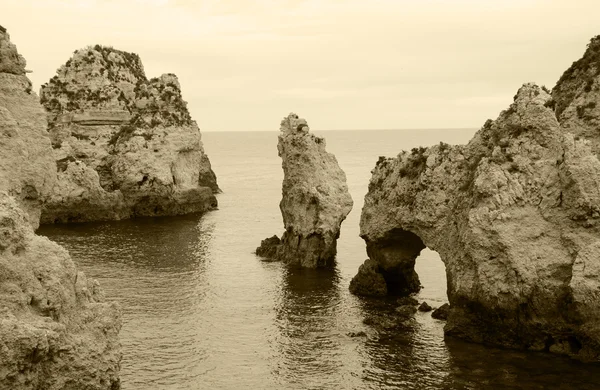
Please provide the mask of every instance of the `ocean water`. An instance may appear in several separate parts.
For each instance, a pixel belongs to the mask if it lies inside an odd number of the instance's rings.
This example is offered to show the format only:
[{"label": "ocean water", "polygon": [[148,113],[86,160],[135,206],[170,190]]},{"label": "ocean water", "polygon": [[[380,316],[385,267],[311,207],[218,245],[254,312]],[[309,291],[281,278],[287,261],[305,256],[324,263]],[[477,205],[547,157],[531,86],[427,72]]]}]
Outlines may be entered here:
[{"label": "ocean water", "polygon": [[[552,355],[503,350],[443,338],[443,322],[432,319],[429,313],[416,313],[414,325],[401,331],[380,332],[362,322],[367,315],[394,310],[394,302],[359,299],[348,292],[348,284],[366,257],[364,242],[359,237],[359,218],[370,175],[378,156],[395,156],[400,150],[444,141],[451,144],[468,142],[475,129],[449,130],[355,131],[314,131],[327,139],[327,150],[334,153],[346,175],[355,206],[342,226],[335,270],[293,270],[278,262],[263,262],[252,253],[263,238],[284,232],[279,205],[283,175],[277,151],[277,132],[228,132],[203,134],[205,147],[224,193],[218,195],[219,210],[200,215],[165,218],[149,218],[116,222],[45,226],[38,231],[65,246],[81,270],[100,281],[108,299],[120,302],[123,311],[121,388],[125,389],[425,389],[596,389],[600,388],[600,366],[586,365]],[[424,287],[417,297],[437,307],[447,301],[444,265],[435,252],[424,249],[415,266]],[[352,337],[352,333],[364,332],[364,336]]]}]

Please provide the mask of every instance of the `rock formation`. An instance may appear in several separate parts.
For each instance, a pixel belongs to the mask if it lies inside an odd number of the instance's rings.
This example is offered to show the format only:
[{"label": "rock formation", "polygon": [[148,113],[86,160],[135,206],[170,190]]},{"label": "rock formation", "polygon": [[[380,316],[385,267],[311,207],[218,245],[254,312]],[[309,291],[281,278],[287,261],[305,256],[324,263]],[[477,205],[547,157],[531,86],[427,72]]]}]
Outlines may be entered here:
[{"label": "rock formation", "polygon": [[39,102],[36,94],[32,92],[31,82],[25,75],[25,60],[17,51],[15,45],[10,42],[8,33],[0,31],[0,148],[3,152],[0,156],[0,187],[16,200],[21,208],[28,213],[31,225],[36,229],[39,222],[41,205],[44,200],[43,196],[48,194],[55,180],[54,168],[54,162],[51,151],[50,142],[47,135],[45,113]]},{"label": "rock formation", "polygon": [[114,304],[105,303],[97,282],[87,279],[83,273],[77,271],[66,250],[46,238],[34,235],[34,229],[39,223],[41,203],[47,198],[56,179],[52,148],[46,130],[45,114],[24,72],[25,61],[17,52],[5,30],[0,27],[0,389],[119,389],[120,348],[117,336],[121,325],[119,308]]},{"label": "rock formation", "polygon": [[488,120],[467,145],[451,146],[444,144],[402,152],[395,158],[380,158],[373,172],[361,217],[361,236],[366,242],[370,265],[363,265],[351,285],[353,292],[377,295],[381,290],[380,283],[369,284],[377,272],[385,280],[388,293],[405,294],[419,290],[420,284],[414,269],[415,259],[425,246],[438,252],[446,268],[450,306],[445,333],[478,342],[566,354],[584,360],[597,360],[600,356],[600,164],[598,157],[599,131],[596,102],[600,103],[600,75],[599,38],[594,38],[583,59],[573,64],[551,92],[532,84],[525,84],[516,94],[513,104],[494,121]]},{"label": "rock formation", "polygon": [[281,240],[274,237],[264,240],[255,253],[286,261],[291,264],[312,268],[329,266],[333,263],[336,253],[336,243],[340,233],[341,224],[351,210],[353,203],[347,187],[345,174],[340,168],[334,155],[325,151],[325,140],[310,133],[307,122],[292,113],[282,120],[278,142],[278,152],[282,160],[284,176],[280,207],[283,218],[285,230]]},{"label": "rock formation", "polygon": [[174,74],[163,74],[160,78],[147,79],[140,58],[135,54],[97,45],[77,51],[41,89],[41,101],[48,113],[48,129],[52,142],[57,169],[58,181],[42,213],[42,223],[121,219],[138,216],[173,215],[204,211],[215,208],[217,203],[213,193],[218,191],[216,179],[202,145],[200,131],[196,123],[192,119],[182,98],[180,84]]}]

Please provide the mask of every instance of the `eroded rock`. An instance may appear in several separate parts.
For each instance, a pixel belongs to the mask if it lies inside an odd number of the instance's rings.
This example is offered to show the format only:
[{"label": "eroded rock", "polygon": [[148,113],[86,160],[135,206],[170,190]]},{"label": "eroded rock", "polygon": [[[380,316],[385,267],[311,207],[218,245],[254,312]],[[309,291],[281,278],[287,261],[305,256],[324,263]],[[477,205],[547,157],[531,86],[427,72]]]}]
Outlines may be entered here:
[{"label": "eroded rock", "polygon": [[[46,115],[23,72],[9,71],[17,66],[24,67],[24,60],[18,55],[5,30],[0,27],[0,389],[49,389],[118,389],[121,354],[118,335],[121,325],[120,312],[116,303],[107,303],[97,282],[89,279],[76,268],[65,249],[47,239],[33,234],[39,223],[41,204],[47,199],[56,179],[55,166],[50,140],[46,131]],[[10,48],[8,58],[6,48]]]},{"label": "eroded rock", "polygon": [[[219,189],[208,158],[204,151],[199,128],[190,115],[182,96],[179,81],[174,74],[164,74],[157,78],[147,79],[140,58],[135,54],[97,45],[77,51],[41,89],[41,100],[48,113],[48,130],[51,138],[58,171],[58,182],[43,212],[42,223],[120,219],[138,216],[177,215],[214,209],[217,203],[214,195]],[[77,163],[77,168],[68,168]]]},{"label": "eroded rock", "polygon": [[[598,100],[600,57],[586,54],[587,71],[572,71],[557,84],[551,97],[548,91],[528,83],[518,91],[513,104],[494,121],[489,120],[467,145],[452,146],[444,144],[402,152],[395,158],[380,158],[373,172],[361,217],[361,235],[365,240],[370,259],[376,262],[390,292],[405,294],[419,290],[414,273],[414,260],[424,246],[438,252],[446,268],[450,306],[445,333],[478,342],[562,353],[584,360],[600,359],[600,302],[597,291],[600,280],[596,270],[600,261],[600,162],[596,153],[600,132],[592,131],[597,122],[590,115],[583,124],[572,115],[578,105]],[[594,38],[588,50],[597,50],[598,38]]]},{"label": "eroded rock", "polygon": [[25,60],[17,52],[15,45],[10,42],[9,34],[0,30],[0,187],[16,200],[21,208],[29,214],[29,222],[34,228],[38,227],[41,206],[55,182],[54,163],[50,141],[47,134],[45,113],[39,102],[37,95],[31,90],[31,81],[24,75]]},{"label": "eroded rock", "polygon": [[[281,239],[280,247],[271,251],[278,259],[293,264],[313,268],[330,266],[335,259],[337,238],[339,237],[341,224],[351,210],[353,203],[346,184],[346,176],[339,166],[334,155],[325,151],[325,140],[310,133],[306,121],[292,113],[282,120],[278,144],[278,150],[284,172],[284,177],[280,207],[284,222],[285,231]],[[257,253],[261,250],[259,246]]]}]

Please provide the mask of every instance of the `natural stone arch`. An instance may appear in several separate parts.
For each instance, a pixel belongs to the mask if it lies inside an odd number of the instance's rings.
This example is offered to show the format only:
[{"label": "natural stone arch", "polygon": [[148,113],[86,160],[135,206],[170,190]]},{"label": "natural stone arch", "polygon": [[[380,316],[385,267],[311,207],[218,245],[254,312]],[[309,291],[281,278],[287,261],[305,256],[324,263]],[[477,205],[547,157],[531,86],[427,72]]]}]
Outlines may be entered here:
[{"label": "natural stone arch", "polygon": [[[393,295],[406,295],[420,291],[420,280],[414,268],[416,259],[425,245],[419,236],[409,231],[399,228],[395,228],[388,232],[383,238],[376,241],[366,240],[368,258],[377,264],[374,268],[370,263],[359,271],[359,275],[352,280],[350,288],[352,292],[362,295],[382,295],[383,293]],[[369,287],[360,281],[361,277],[376,278],[380,280],[373,291],[368,291]],[[361,272],[369,274],[375,272],[381,275],[381,279],[373,275],[365,275],[359,276]],[[382,279],[385,284],[385,289],[381,284]]]},{"label": "natural stone arch", "polygon": [[532,84],[526,84],[517,93],[514,103],[495,120],[486,122],[467,145],[450,146],[442,144],[401,153],[395,158],[381,158],[373,171],[361,216],[361,236],[367,244],[369,257],[350,286],[354,294],[387,295],[391,278],[412,280],[414,260],[424,245],[438,252],[446,267],[449,310],[444,333],[477,342],[565,354],[584,360],[597,360],[600,356],[600,307],[597,290],[600,248],[600,162],[592,149],[593,143],[568,133],[557,120],[549,93]]}]

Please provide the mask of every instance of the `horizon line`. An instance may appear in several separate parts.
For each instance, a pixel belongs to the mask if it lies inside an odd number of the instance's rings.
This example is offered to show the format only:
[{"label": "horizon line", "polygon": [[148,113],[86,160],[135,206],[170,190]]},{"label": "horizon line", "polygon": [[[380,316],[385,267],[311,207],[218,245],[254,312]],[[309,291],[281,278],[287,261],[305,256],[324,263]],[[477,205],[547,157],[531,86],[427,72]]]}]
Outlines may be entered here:
[{"label": "horizon line", "polygon": [[[426,130],[476,130],[481,127],[442,127],[438,128],[432,127],[426,128],[395,128],[373,129],[310,129],[310,131],[375,131],[400,131],[415,130],[419,131]],[[280,130],[204,130],[200,129],[202,133],[212,132],[280,132]]]}]

